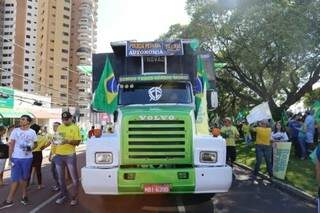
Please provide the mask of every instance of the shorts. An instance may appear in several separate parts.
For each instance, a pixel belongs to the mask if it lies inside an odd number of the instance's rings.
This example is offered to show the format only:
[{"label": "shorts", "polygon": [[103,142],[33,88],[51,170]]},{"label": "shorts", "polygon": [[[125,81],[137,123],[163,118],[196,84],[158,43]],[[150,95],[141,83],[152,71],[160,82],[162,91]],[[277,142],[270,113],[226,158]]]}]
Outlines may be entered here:
[{"label": "shorts", "polygon": [[22,180],[26,181],[29,179],[32,162],[32,158],[23,158],[25,159],[17,158],[12,158],[11,160],[12,164],[11,173],[11,178],[13,182],[15,182],[22,181]]},{"label": "shorts", "polygon": [[6,163],[6,159],[0,159],[0,173],[4,171]]}]

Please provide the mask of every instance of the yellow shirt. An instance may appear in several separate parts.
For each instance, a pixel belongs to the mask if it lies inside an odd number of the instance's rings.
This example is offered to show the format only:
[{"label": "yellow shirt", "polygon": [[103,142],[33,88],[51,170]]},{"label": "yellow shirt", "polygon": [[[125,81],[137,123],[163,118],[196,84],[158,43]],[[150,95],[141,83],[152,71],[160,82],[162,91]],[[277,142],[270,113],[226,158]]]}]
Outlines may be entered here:
[{"label": "yellow shirt", "polygon": [[43,148],[50,142],[47,136],[39,135],[37,137],[37,144],[36,148],[35,148],[32,150],[33,152],[42,151]]},{"label": "yellow shirt", "polygon": [[[81,140],[80,132],[79,127],[74,124],[70,124],[69,127],[63,124],[58,127],[57,132],[62,136],[64,140]],[[62,145],[57,145],[55,150],[55,154],[60,155],[70,155],[75,153],[75,145],[67,144],[60,144]]]},{"label": "yellow shirt", "polygon": [[51,146],[51,154],[54,155],[56,154],[56,149],[57,145],[53,144]]},{"label": "yellow shirt", "polygon": [[245,135],[249,135],[250,133],[250,126],[246,124],[243,124],[242,129],[242,130],[244,134]]},{"label": "yellow shirt", "polygon": [[255,129],[254,127],[254,131],[256,131],[256,144],[266,145],[270,145],[271,143],[270,144],[271,138],[271,130],[272,132],[271,128],[256,127]]},{"label": "yellow shirt", "polygon": [[228,127],[224,126],[221,129],[221,136],[226,139],[226,142],[227,146],[236,146],[235,141],[236,139],[239,135],[239,133],[236,127],[232,126]]}]

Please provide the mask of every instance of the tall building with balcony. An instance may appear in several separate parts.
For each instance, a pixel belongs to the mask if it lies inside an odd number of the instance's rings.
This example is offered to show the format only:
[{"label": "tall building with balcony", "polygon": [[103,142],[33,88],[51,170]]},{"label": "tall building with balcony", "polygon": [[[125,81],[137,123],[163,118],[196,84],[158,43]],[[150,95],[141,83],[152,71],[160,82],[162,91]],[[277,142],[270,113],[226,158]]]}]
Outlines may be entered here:
[{"label": "tall building with balcony", "polygon": [[14,43],[15,43],[16,16],[16,0],[1,0],[1,25],[2,27],[0,36],[1,44],[0,55],[1,65],[0,63],[1,73],[0,86],[7,86],[12,87],[14,78],[13,73],[13,67],[14,63],[13,63],[15,47]]},{"label": "tall building with balcony", "polygon": [[[0,36],[4,35],[3,34],[3,30],[4,16],[4,0],[0,0]],[[2,53],[2,45],[3,41],[1,37],[0,38],[0,50]],[[1,77],[3,70],[0,69],[0,76],[0,80],[1,82]],[[2,57],[0,57],[0,68],[1,68],[2,63],[1,60],[2,62]]]},{"label": "tall building with balcony", "polygon": [[74,0],[72,4],[71,26],[70,55],[70,68],[73,72],[70,72],[70,82],[69,93],[76,94],[77,100],[70,100],[71,104],[78,107],[80,111],[81,119],[84,120],[89,118],[91,98],[91,81],[92,77],[90,73],[83,72],[81,67],[90,66],[91,68],[92,62],[92,53],[94,53],[96,48],[97,37],[97,6],[98,0]]},{"label": "tall building with balcony", "polygon": [[68,93],[69,83],[71,79],[69,65],[70,52],[71,20],[71,0],[38,0],[39,7],[38,10],[38,17],[37,45],[36,52],[37,56],[36,61],[36,65],[37,81],[41,83],[37,85],[37,91],[42,95],[48,95],[52,97],[52,102],[60,106],[69,106],[70,101],[76,99],[76,94]]},{"label": "tall building with balcony", "polygon": [[34,92],[35,78],[35,58],[37,22],[37,14],[38,0],[1,0],[0,4],[1,9],[0,16],[2,21],[0,29],[1,49],[0,53],[1,63],[0,67],[2,72],[1,71],[0,85],[11,87],[29,92]]}]

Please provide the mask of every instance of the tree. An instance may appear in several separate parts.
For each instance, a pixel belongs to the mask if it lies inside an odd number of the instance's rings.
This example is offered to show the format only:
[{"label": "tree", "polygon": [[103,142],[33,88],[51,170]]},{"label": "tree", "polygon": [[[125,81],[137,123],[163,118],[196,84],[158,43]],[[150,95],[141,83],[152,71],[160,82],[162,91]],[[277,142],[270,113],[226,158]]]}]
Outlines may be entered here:
[{"label": "tree", "polygon": [[309,108],[313,106],[316,101],[320,101],[320,88],[318,88],[308,93],[304,96],[304,103],[305,107]]},{"label": "tree", "polygon": [[[211,52],[217,60],[228,64],[218,77],[220,81],[228,91],[241,100],[245,99],[250,104],[257,104],[263,101],[268,101],[274,118],[279,119],[282,112],[298,101],[308,92],[312,91],[312,85],[320,79],[320,17],[318,11],[320,11],[320,0],[309,1],[295,0],[229,0],[225,1],[197,0],[188,0],[186,9],[191,18],[190,25],[179,28],[175,27],[171,30],[177,39],[180,30],[180,37],[197,38],[201,41],[201,47],[205,50]],[[170,31],[163,35],[170,37]]]}]

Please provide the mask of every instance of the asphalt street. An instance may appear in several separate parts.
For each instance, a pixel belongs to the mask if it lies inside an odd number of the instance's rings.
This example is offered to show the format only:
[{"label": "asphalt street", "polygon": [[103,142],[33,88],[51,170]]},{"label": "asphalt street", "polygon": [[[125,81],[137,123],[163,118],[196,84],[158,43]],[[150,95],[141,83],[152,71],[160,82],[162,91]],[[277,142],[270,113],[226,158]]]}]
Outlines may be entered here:
[{"label": "asphalt street", "polygon": [[[306,202],[278,189],[273,185],[266,181],[260,179],[258,184],[254,184],[252,181],[248,180],[250,174],[245,170],[239,168],[235,168],[236,179],[233,183],[231,190],[228,193],[218,194],[213,198],[194,194],[180,195],[141,195],[119,196],[100,196],[86,195],[80,186],[79,205],[72,207],[67,203],[60,205],[55,204],[58,193],[51,191],[50,186],[54,184],[51,177],[49,161],[45,158],[43,166],[43,181],[46,187],[38,191],[36,185],[31,185],[28,191],[31,205],[23,206],[20,202],[21,192],[17,193],[15,205],[0,212],[33,212],[57,213],[72,212],[104,212],[117,213],[128,212],[132,213],[139,212],[203,212],[205,213],[210,212],[223,213],[227,212],[242,213],[267,212],[278,213],[295,212],[312,213],[316,212],[316,205]],[[78,151],[78,165],[79,169],[85,165],[85,148],[83,145]],[[9,189],[9,185],[0,188],[0,198],[2,202],[7,195]],[[7,184],[10,184],[10,172],[8,169],[5,174]]]}]

